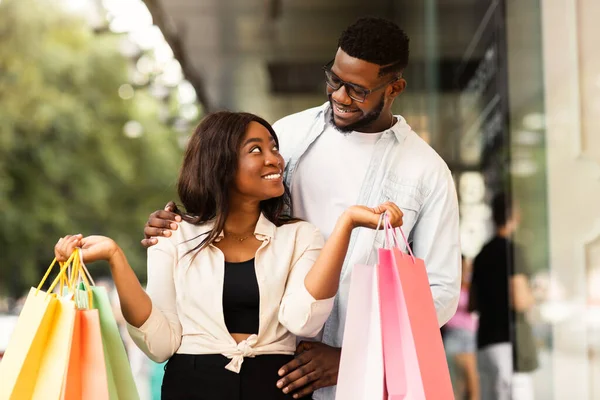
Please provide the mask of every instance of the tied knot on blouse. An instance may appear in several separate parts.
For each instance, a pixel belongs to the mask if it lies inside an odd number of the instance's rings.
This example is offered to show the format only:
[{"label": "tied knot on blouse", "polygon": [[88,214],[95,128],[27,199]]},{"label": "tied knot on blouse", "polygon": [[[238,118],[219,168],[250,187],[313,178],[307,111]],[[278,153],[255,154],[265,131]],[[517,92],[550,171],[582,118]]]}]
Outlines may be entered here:
[{"label": "tied knot on blouse", "polygon": [[255,346],[257,342],[258,337],[255,333],[246,339],[238,343],[235,351],[224,353],[224,355],[232,360],[226,365],[226,369],[236,373],[240,372],[244,357],[254,357],[254,350],[253,346]]}]

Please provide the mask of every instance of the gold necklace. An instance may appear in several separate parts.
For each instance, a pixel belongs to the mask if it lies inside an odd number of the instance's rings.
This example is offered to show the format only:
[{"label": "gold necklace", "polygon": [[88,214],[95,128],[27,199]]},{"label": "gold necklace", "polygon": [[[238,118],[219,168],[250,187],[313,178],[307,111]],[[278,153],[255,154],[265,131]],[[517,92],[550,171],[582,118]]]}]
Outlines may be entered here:
[{"label": "gold necklace", "polygon": [[225,235],[240,242],[242,242],[250,237],[255,233],[253,231],[245,236],[243,236],[237,235],[227,231],[224,231]]}]

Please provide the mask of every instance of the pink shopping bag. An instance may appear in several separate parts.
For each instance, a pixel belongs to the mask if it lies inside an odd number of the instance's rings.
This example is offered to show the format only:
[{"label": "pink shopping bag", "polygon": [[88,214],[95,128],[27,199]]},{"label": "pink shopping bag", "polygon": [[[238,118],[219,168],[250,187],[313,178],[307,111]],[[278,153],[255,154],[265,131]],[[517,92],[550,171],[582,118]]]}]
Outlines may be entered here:
[{"label": "pink shopping bag", "polygon": [[382,340],[376,265],[355,265],[352,272],[350,286],[349,298],[336,392],[336,400],[385,400],[384,387],[384,372]]},{"label": "pink shopping bag", "polygon": [[424,261],[414,256],[403,232],[399,228],[398,230],[410,254],[409,256],[396,247],[393,252],[401,285],[403,291],[406,309],[410,319],[410,326],[413,334],[414,344],[418,358],[425,398],[442,400],[454,399],[452,384],[438,321]]},{"label": "pink shopping bag", "polygon": [[[392,249],[379,249],[380,267],[378,271],[380,294],[386,386],[389,393],[389,399],[400,399],[421,400],[430,399],[441,400],[454,399],[453,391],[448,367],[424,261],[415,257],[402,231],[398,230],[410,254],[405,254],[396,246]],[[394,232],[386,220],[386,238],[388,242],[395,238]]]},{"label": "pink shopping bag", "polygon": [[383,345],[385,372],[385,384],[388,395],[388,400],[415,399],[425,399],[423,388],[420,383],[421,375],[408,313],[405,304],[392,249],[379,249],[379,258],[378,279],[380,295],[380,307],[382,327]]},{"label": "pink shopping bag", "polygon": [[392,250],[393,236],[386,219],[385,224],[385,248],[379,249],[378,283],[380,295],[380,304],[385,372],[385,385],[389,400],[412,399],[424,399],[423,386],[419,384],[421,377],[413,336],[398,274],[394,254]]}]

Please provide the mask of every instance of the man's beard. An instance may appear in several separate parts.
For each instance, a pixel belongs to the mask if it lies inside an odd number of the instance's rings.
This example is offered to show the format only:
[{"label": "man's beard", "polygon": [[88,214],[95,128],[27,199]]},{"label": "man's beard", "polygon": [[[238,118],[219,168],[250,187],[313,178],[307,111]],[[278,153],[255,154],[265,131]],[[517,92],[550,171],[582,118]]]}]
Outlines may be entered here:
[{"label": "man's beard", "polygon": [[331,95],[328,95],[331,109],[330,120],[331,124],[339,131],[343,133],[347,134],[353,131],[360,131],[361,128],[368,126],[378,119],[383,110],[385,103],[383,95],[380,102],[372,111],[371,111],[365,115],[355,122],[343,127],[337,126],[335,122],[333,110],[333,105]]}]

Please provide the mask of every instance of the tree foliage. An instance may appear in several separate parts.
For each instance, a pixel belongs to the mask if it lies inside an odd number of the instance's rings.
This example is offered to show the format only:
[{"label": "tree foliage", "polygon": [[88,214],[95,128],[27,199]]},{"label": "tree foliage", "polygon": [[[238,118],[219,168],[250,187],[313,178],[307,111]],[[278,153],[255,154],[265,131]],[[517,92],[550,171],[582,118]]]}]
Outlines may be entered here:
[{"label": "tree foliage", "polygon": [[[130,61],[118,52],[120,37],[109,33],[97,34],[81,19],[60,9],[54,0],[2,0],[0,7],[0,293],[18,295],[37,282],[53,257],[53,247],[59,237],[73,233],[109,235],[124,248],[134,268],[143,276],[145,272],[145,251],[139,243],[148,213],[174,197],[174,184],[181,159],[176,133],[158,119],[161,104],[145,90],[136,90],[133,98],[124,101],[118,94],[119,87],[128,82]],[[124,125],[129,121],[137,121],[143,127],[143,135],[133,138],[124,135]],[[104,264],[93,269],[97,275],[109,272]]]}]

